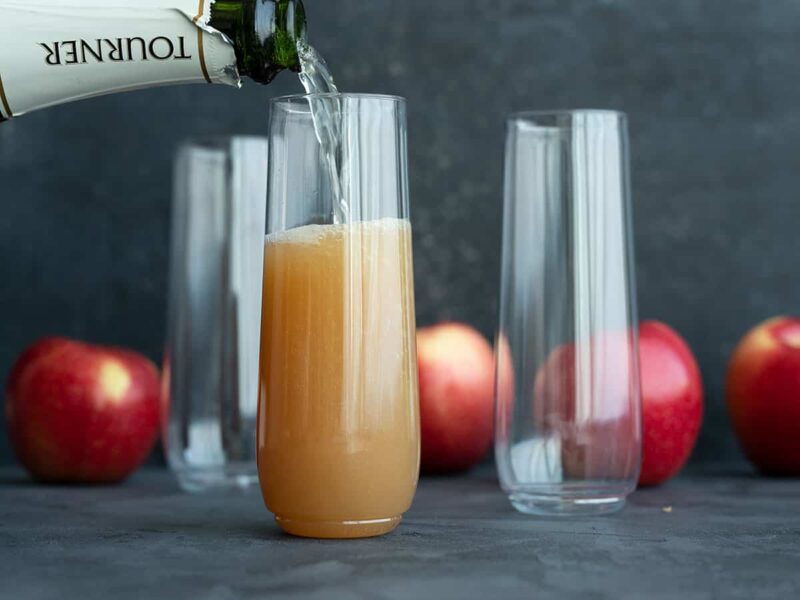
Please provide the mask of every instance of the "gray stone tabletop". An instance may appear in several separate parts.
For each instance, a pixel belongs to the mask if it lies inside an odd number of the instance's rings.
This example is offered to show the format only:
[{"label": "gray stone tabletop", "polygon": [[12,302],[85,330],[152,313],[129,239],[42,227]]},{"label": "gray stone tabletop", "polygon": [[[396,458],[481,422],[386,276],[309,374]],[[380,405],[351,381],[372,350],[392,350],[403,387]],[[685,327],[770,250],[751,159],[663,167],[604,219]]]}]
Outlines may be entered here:
[{"label": "gray stone tabletop", "polygon": [[398,530],[385,537],[354,541],[318,541],[286,537],[273,523],[258,493],[197,496],[182,494],[166,471],[151,469],[140,472],[123,485],[111,487],[40,486],[29,482],[20,471],[0,470],[0,597],[18,600],[64,598],[125,600],[135,598],[195,598],[205,600],[264,598],[386,599],[449,598],[621,599],[636,598],[729,599],[733,598],[800,598],[800,480],[762,479],[743,473],[683,477],[661,488],[635,492],[623,512],[610,517],[546,520],[515,514],[489,473],[453,478],[422,479],[413,507]]}]

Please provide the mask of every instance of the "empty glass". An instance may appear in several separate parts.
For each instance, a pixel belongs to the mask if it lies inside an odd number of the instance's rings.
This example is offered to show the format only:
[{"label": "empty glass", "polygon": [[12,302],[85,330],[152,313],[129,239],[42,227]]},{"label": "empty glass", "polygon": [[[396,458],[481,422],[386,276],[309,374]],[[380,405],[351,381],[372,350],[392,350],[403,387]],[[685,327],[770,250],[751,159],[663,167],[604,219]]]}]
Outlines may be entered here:
[{"label": "empty glass", "polygon": [[495,345],[497,367],[495,440],[496,458],[501,485],[515,508],[524,513],[547,515],[599,513],[620,509],[637,483],[641,446],[637,323],[631,225],[626,117],[621,112],[581,111],[519,113],[508,118],[507,128],[500,315]]},{"label": "empty glass", "polygon": [[258,386],[258,360],[260,309],[265,218],[268,144],[267,139],[241,137],[190,141],[177,152],[174,176],[168,330],[164,364],[162,438],[169,465],[185,490],[196,491],[221,487],[246,487],[257,482],[255,439]]}]

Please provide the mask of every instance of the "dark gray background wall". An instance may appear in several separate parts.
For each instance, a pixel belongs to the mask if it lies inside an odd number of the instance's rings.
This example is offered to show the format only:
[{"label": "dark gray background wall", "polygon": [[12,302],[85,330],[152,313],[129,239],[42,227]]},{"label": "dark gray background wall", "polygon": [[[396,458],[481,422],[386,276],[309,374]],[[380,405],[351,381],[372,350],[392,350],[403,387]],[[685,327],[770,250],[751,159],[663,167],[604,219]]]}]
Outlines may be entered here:
[{"label": "dark gray background wall", "polygon": [[[468,321],[489,335],[494,327],[497,288],[504,114],[514,110],[533,108],[608,107],[630,113],[640,314],[669,322],[687,338],[700,360],[707,391],[707,414],[695,461],[739,458],[727,425],[721,389],[727,356],[744,330],[773,314],[798,312],[800,189],[800,4],[794,0],[421,0],[306,0],[312,41],[329,61],[342,90],[401,94],[408,98],[418,314],[421,325],[445,318]],[[6,374],[16,354],[35,337],[55,333],[137,348],[159,361],[163,336],[172,149],[180,139],[194,134],[265,133],[268,97],[300,91],[298,80],[286,73],[267,89],[250,84],[240,91],[202,86],[153,90],[87,101],[24,116],[0,127],[0,373]],[[4,434],[0,434],[0,460],[11,460]]]}]

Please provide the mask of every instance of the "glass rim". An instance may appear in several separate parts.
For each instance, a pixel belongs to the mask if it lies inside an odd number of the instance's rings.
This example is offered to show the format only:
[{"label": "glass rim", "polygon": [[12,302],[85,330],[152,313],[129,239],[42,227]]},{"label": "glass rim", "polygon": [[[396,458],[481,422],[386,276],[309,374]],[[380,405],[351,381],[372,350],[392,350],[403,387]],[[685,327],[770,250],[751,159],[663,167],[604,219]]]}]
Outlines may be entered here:
[{"label": "glass rim", "polygon": [[534,110],[524,110],[512,112],[505,117],[508,122],[537,117],[558,117],[584,115],[602,115],[613,116],[623,119],[627,119],[627,112],[614,109],[578,108],[580,109],[556,109]]},{"label": "glass rim", "polygon": [[314,98],[358,98],[363,99],[386,100],[397,102],[406,102],[406,98],[402,96],[389,94],[375,93],[361,93],[339,92],[326,92],[324,93],[311,93],[291,94],[279,96],[270,99],[270,105],[276,105],[282,103],[293,103]]}]

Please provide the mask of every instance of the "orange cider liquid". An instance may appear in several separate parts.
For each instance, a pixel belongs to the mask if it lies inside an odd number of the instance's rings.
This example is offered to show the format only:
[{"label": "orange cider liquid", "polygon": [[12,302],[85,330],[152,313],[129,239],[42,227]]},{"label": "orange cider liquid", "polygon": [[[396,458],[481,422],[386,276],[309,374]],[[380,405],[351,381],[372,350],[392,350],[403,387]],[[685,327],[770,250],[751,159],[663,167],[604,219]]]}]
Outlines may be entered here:
[{"label": "orange cider liquid", "polygon": [[419,425],[411,237],[411,226],[406,220],[386,219],[343,225],[310,225],[267,236],[265,248],[257,452],[259,477],[265,503],[284,532],[307,537],[346,538],[380,535],[394,529],[413,500],[419,472]]}]

